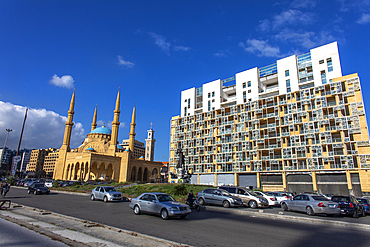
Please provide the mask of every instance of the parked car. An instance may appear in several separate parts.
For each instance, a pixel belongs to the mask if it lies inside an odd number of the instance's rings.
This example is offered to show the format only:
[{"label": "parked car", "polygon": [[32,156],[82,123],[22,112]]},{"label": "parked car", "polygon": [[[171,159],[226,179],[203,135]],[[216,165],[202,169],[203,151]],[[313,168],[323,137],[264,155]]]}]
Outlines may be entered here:
[{"label": "parked car", "polygon": [[260,196],[261,196],[268,200],[269,206],[280,206],[279,202],[277,201],[276,197],[266,192],[255,191],[253,192]]},{"label": "parked car", "polygon": [[113,201],[121,201],[122,199],[122,193],[118,191],[113,187],[109,186],[99,186],[92,190],[92,191],[90,196],[91,200],[103,200],[104,202]]},{"label": "parked car", "polygon": [[44,184],[45,184],[45,186],[49,187],[49,188],[53,186],[54,182],[54,180],[46,180]]},{"label": "parked car", "polygon": [[363,204],[362,204],[353,196],[341,196],[336,195],[332,196],[332,201],[337,202],[339,205],[341,210],[341,214],[348,215],[353,216],[351,217],[357,218],[360,216],[366,216],[365,210]]},{"label": "parked car", "polygon": [[247,191],[245,188],[232,186],[220,186],[219,189],[222,189],[227,191],[232,195],[240,198],[245,206],[248,206],[252,208],[257,208],[257,207],[261,208],[268,207],[269,205],[268,200],[263,197],[258,195],[255,193],[251,191]]},{"label": "parked car", "polygon": [[275,197],[278,202],[280,206],[281,202],[281,201],[286,200],[290,200],[291,198],[289,196],[282,192],[267,192],[271,195],[275,196]]},{"label": "parked car", "polygon": [[338,203],[331,201],[324,197],[314,194],[299,194],[292,199],[294,200],[284,200],[281,202],[281,206],[285,212],[289,210],[294,211],[305,212],[309,215],[320,214],[325,214],[328,216],[340,215],[340,209]]},{"label": "parked car", "polygon": [[39,194],[48,194],[46,195],[50,194],[50,189],[47,187],[42,183],[35,182],[31,184],[28,188],[27,193],[30,194],[32,193],[36,195]]},{"label": "parked car", "polygon": [[243,205],[243,204],[242,200],[238,197],[232,195],[227,191],[222,189],[208,188],[203,190],[196,195],[198,202],[200,205],[207,204],[205,203],[210,204],[221,205],[227,208],[232,206],[233,207],[238,207]]},{"label": "parked car", "polygon": [[369,201],[370,201],[368,198],[357,198],[358,201],[362,204],[363,204],[364,209],[366,214],[370,214],[370,205]]},{"label": "parked car", "polygon": [[165,220],[171,217],[177,217],[184,218],[192,212],[189,206],[183,203],[175,201],[171,196],[165,193],[160,193],[156,192],[154,193],[144,193],[136,198],[132,198],[129,206],[134,212],[137,216],[142,213],[155,214],[162,216],[160,217]]}]

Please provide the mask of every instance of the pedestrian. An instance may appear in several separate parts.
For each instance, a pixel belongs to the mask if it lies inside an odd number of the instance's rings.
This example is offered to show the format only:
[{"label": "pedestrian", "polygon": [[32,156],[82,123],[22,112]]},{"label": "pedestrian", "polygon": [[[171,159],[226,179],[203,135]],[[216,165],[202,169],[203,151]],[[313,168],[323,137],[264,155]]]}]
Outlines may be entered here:
[{"label": "pedestrian", "polygon": [[4,183],[6,184],[3,184],[2,188],[2,192],[3,200],[10,189],[10,185],[8,183]]}]

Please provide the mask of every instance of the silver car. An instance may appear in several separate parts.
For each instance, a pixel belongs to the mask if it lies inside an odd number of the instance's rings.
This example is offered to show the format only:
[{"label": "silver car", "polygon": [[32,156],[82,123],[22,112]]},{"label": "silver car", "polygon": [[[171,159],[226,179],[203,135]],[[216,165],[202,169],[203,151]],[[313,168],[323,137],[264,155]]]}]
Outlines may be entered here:
[{"label": "silver car", "polygon": [[161,193],[155,192],[157,193],[144,193],[136,198],[132,198],[129,207],[133,210],[136,215],[143,213],[154,214],[160,215],[162,219],[166,220],[170,217],[174,217],[177,216],[181,218],[184,218],[192,212],[189,206],[183,203],[175,201],[171,196],[165,193]]},{"label": "silver car", "polygon": [[227,208],[231,206],[236,207],[242,206],[243,204],[242,200],[239,198],[230,194],[228,191],[221,189],[209,188],[203,190],[196,195],[199,204],[202,205],[206,203],[211,204],[222,205],[222,206]]},{"label": "silver car", "polygon": [[92,191],[90,196],[91,200],[103,200],[104,202],[113,201],[121,201],[122,199],[122,193],[118,191],[113,187],[109,186],[99,186],[92,190]]},{"label": "silver car", "polygon": [[281,205],[284,211],[289,211],[287,210],[305,212],[309,215],[320,214],[325,214],[328,216],[340,215],[340,208],[336,202],[333,202],[324,197],[320,196],[316,194],[299,194],[292,199],[294,200],[282,200]]}]

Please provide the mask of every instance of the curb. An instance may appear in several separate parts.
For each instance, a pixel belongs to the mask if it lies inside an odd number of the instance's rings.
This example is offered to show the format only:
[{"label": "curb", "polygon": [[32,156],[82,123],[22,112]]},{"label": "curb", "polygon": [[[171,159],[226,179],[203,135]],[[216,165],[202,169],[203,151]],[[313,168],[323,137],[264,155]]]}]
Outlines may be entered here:
[{"label": "curb", "polygon": [[[38,212],[41,214],[52,214],[62,218],[64,218],[80,222],[81,223],[88,224],[92,226],[99,226],[103,228],[117,232],[124,233],[129,235],[136,236],[158,242],[162,243],[167,244],[170,246],[174,246],[191,247],[190,245],[179,243],[177,242],[164,239],[155,237],[137,232],[123,229],[107,225],[92,221],[78,218],[71,216],[61,214],[46,210],[44,210],[24,205],[20,204],[15,204],[11,207],[22,207],[26,209]],[[30,228],[28,223],[22,222],[19,220],[15,220],[22,223],[16,223],[18,224],[25,227],[35,231],[34,226],[30,225]],[[57,239],[58,240],[67,244],[74,243],[72,242],[77,242],[72,240],[67,239],[67,241],[61,239],[62,237]],[[13,213],[20,215],[22,215],[15,212],[11,210],[9,210]],[[85,246],[82,242],[81,245]],[[88,233],[80,232],[86,234]],[[54,233],[54,237],[55,239],[55,235]],[[46,235],[48,234],[43,234]]]},{"label": "curb", "polygon": [[211,208],[210,210],[206,208],[206,210],[213,211],[224,212],[228,212],[232,214],[239,215],[247,215],[253,217],[270,218],[282,220],[289,220],[304,223],[318,224],[336,226],[354,229],[369,230],[370,230],[370,225],[365,224],[353,223],[337,221],[329,220],[316,219],[316,218],[301,217],[286,215],[276,214],[266,213],[262,210],[259,212],[242,211],[234,210],[226,211],[225,209],[221,208]]}]

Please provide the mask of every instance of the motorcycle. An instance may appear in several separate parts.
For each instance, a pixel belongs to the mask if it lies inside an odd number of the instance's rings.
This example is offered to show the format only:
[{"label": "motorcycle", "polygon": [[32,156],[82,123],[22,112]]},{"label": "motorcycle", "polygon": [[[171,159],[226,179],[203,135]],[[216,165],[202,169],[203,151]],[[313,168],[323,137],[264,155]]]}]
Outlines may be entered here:
[{"label": "motorcycle", "polygon": [[186,202],[187,205],[189,205],[190,209],[195,209],[198,213],[200,210],[200,206],[196,198],[194,198],[193,203],[189,203],[188,199]]}]

